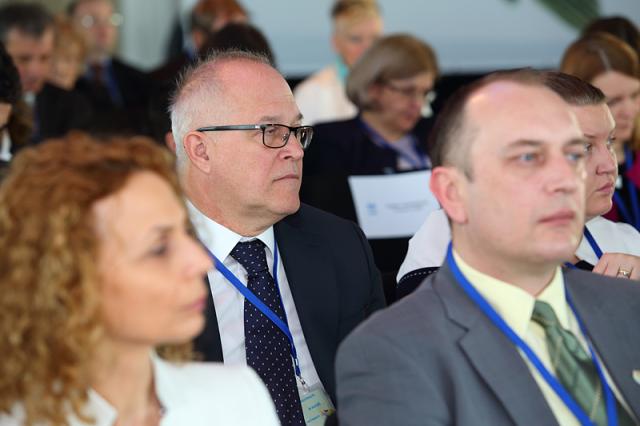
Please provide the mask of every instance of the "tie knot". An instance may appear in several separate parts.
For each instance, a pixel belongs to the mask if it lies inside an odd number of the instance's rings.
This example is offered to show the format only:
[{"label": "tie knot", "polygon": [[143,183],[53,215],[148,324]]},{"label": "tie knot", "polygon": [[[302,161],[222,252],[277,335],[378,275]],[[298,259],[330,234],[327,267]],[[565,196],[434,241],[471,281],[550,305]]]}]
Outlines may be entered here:
[{"label": "tie knot", "polygon": [[236,261],[242,265],[249,275],[254,275],[268,270],[268,266],[265,251],[265,246],[263,242],[257,239],[250,241],[237,243],[233,250],[231,251],[231,255]]},{"label": "tie knot", "polygon": [[540,324],[545,328],[552,326],[559,326],[559,321],[552,307],[548,303],[540,301],[536,301],[534,307],[532,316],[532,320]]}]

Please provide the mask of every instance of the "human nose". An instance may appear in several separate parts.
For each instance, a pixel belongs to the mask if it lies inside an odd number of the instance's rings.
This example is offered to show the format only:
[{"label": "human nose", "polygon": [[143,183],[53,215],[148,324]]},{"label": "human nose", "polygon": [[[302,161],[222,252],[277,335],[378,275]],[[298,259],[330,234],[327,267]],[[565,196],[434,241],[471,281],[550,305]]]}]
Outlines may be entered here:
[{"label": "human nose", "polygon": [[595,154],[596,156],[595,160],[597,161],[596,170],[596,174],[602,175],[605,174],[614,174],[617,170],[617,162],[615,154],[612,148],[602,145],[597,150]]},{"label": "human nose", "polygon": [[295,160],[301,159],[304,155],[304,151],[300,142],[300,141],[296,135],[295,132],[291,132],[288,139],[287,143],[281,150],[285,157],[286,158],[291,158]]},{"label": "human nose", "polygon": [[575,160],[567,158],[567,154],[563,153],[557,155],[549,161],[545,175],[547,178],[547,190],[552,193],[559,192],[570,193],[574,192],[584,185],[586,177],[586,171],[583,159]]}]

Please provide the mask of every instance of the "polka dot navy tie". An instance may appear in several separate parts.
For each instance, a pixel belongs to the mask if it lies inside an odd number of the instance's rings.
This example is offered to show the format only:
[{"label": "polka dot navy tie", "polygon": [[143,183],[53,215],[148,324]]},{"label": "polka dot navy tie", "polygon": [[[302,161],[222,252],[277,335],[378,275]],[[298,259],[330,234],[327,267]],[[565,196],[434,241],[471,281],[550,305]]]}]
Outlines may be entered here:
[{"label": "polka dot navy tie", "polygon": [[[248,365],[254,368],[265,384],[274,402],[278,416],[282,425],[305,425],[302,412],[290,350],[289,340],[281,330],[265,315],[246,299],[244,305],[245,344]],[[286,323],[284,312],[279,292],[268,269],[264,244],[259,240],[238,243],[232,251],[231,256],[244,267],[248,275],[247,287],[260,299],[281,319]]]}]

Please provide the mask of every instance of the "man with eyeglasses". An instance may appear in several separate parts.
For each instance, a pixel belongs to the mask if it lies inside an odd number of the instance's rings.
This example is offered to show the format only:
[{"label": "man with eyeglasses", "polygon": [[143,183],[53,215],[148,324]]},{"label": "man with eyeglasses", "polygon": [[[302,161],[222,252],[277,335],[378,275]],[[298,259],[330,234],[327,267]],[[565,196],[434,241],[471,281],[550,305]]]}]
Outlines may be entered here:
[{"label": "man with eyeglasses", "polygon": [[338,343],[371,312],[384,306],[381,282],[365,237],[356,225],[300,203],[298,194],[302,175],[302,157],[313,136],[312,127],[300,125],[302,117],[286,82],[264,57],[244,52],[229,51],[212,56],[188,72],[179,84],[170,108],[178,171],[188,197],[188,205],[197,234],[215,261],[216,268],[207,274],[212,295],[205,330],[195,343],[208,361],[223,361],[228,364],[246,363],[254,368],[268,387],[283,425],[323,424],[326,415],[332,412],[335,400],[334,359]]},{"label": "man with eyeglasses", "polygon": [[144,133],[148,133],[148,118],[146,114],[150,88],[145,74],[114,56],[114,51],[118,35],[118,30],[123,21],[123,16],[115,12],[112,0],[73,0],[67,9],[68,15],[85,39],[88,47],[86,70],[76,84],[78,90],[90,100],[97,114],[102,117],[102,123],[97,123],[101,131],[103,126],[120,130],[124,129]]},{"label": "man with eyeglasses", "polygon": [[33,111],[33,129],[30,141],[37,143],[47,138],[62,136],[72,129],[82,129],[87,126],[90,118],[90,108],[86,99],[74,91],[68,91],[48,83],[46,79],[51,65],[54,37],[53,18],[42,5],[11,3],[0,7],[0,40],[5,46],[19,73],[23,99]]}]

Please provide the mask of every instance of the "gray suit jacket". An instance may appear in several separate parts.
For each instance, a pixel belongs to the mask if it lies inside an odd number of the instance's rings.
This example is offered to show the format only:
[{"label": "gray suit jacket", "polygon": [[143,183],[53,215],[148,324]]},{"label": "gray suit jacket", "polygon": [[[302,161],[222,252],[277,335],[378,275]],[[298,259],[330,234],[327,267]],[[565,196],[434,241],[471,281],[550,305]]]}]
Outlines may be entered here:
[{"label": "gray suit jacket", "polygon": [[[438,273],[430,276],[418,290],[393,306],[374,315],[354,331],[341,345],[337,358],[338,412],[341,426],[372,425],[556,425],[556,420],[526,364],[514,346],[473,303],[453,279],[450,269],[445,263]],[[640,419],[640,385],[633,380],[631,371],[640,369],[640,285],[636,282],[609,278],[581,271],[570,270],[564,274],[567,289],[595,347],[619,389],[635,414]]]}]

